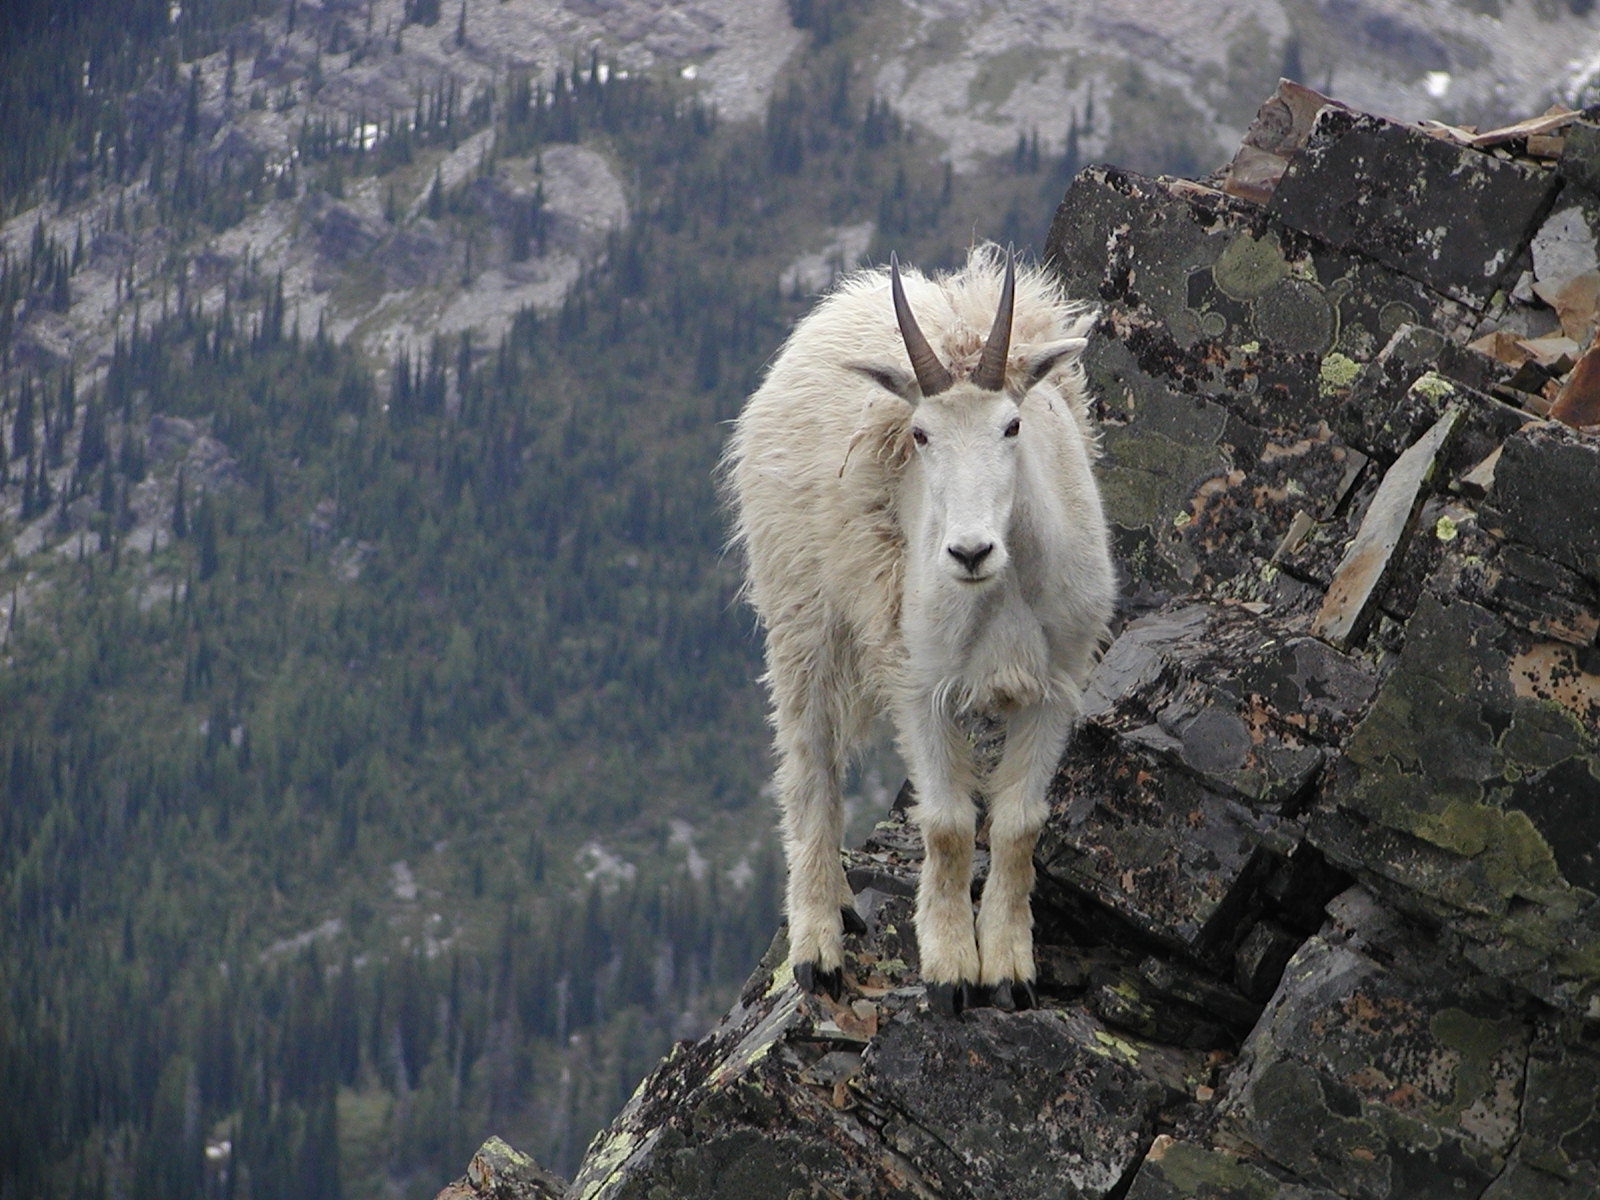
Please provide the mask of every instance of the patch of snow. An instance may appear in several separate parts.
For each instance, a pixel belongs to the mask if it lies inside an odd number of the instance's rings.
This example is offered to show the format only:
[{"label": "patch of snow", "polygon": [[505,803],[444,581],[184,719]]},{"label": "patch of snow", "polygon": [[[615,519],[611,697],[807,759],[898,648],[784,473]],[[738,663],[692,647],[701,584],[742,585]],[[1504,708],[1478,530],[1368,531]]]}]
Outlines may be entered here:
[{"label": "patch of snow", "polygon": [[404,902],[414,902],[418,897],[419,889],[414,876],[408,864],[403,860],[392,863],[390,868],[392,893],[398,899]]},{"label": "patch of snow", "polygon": [[636,866],[610,851],[597,840],[591,840],[583,845],[575,856],[575,860],[582,865],[584,879],[591,884],[598,882],[603,890],[610,891],[627,882],[632,882],[637,874]]},{"label": "patch of snow", "polygon": [[345,924],[342,918],[333,917],[325,920],[313,928],[297,935],[277,941],[261,953],[258,960],[263,964],[298,953],[314,943],[329,941],[343,932]]},{"label": "patch of snow", "polygon": [[676,819],[669,822],[671,831],[669,844],[683,847],[687,871],[694,881],[703,881],[708,873],[709,863],[700,853],[694,843],[695,829],[686,821]]}]

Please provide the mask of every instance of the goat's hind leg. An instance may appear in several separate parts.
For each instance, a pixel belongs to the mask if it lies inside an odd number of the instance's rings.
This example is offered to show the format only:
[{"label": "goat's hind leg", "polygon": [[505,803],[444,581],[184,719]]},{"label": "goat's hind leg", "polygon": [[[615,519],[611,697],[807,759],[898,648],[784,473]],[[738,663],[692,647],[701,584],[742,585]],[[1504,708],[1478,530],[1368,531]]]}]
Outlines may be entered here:
[{"label": "goat's hind leg", "polygon": [[843,933],[864,928],[855,911],[841,861],[843,814],[840,775],[842,769],[837,737],[815,702],[807,705],[802,697],[798,704],[779,704],[776,739],[779,761],[776,780],[782,814],[782,832],[788,870],[786,909],[789,923],[790,959],[795,979],[804,991],[840,998],[843,987]]},{"label": "goat's hind leg", "polygon": [[1046,793],[1070,734],[1073,714],[1062,705],[1038,704],[1019,709],[1008,721],[1005,749],[990,784],[990,867],[976,924],[981,967],[980,982],[989,993],[991,1003],[1006,1011],[1033,1007],[1035,970],[1030,899],[1035,879],[1033,850],[1048,813]]}]

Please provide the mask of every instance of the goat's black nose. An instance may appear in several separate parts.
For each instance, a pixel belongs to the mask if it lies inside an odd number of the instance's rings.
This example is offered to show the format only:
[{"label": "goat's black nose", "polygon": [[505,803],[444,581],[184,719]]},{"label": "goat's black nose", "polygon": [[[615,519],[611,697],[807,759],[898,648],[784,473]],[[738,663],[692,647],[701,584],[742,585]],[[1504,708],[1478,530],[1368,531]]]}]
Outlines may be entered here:
[{"label": "goat's black nose", "polygon": [[976,575],[982,563],[992,551],[995,545],[991,542],[987,542],[980,545],[971,547],[959,546],[948,546],[948,553],[960,563],[969,574]]}]

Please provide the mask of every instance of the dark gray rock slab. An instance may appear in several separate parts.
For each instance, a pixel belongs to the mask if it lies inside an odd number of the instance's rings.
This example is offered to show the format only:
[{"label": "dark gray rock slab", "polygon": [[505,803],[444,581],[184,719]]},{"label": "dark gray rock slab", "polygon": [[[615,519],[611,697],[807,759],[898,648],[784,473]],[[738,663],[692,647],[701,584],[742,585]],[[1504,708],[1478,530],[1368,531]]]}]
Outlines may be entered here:
[{"label": "dark gray rock slab", "polygon": [[1506,536],[1575,571],[1594,583],[1600,583],[1600,467],[1600,441],[1571,430],[1556,422],[1531,425],[1507,440],[1495,472],[1494,488],[1489,502],[1500,515]]},{"label": "dark gray rock slab", "polygon": [[1470,414],[1479,422],[1497,418],[1483,447],[1484,454],[1529,418],[1491,400],[1487,392],[1513,377],[1511,369],[1485,355],[1469,350],[1435,330],[1409,324],[1398,329],[1374,360],[1363,366],[1346,395],[1342,410],[1334,418],[1335,429],[1352,445],[1387,463],[1392,461],[1437,422],[1447,410],[1470,400]]},{"label": "dark gray rock slab", "polygon": [[[1348,498],[1361,484],[1369,450],[1353,439],[1384,445],[1368,428],[1356,387],[1366,365],[1406,326],[1451,330],[1469,324],[1470,311],[1413,280],[1271,220],[1258,206],[1198,186],[1094,167],[1078,176],[1058,212],[1045,250],[1075,293],[1095,296],[1103,306],[1103,336],[1093,339],[1085,362],[1104,431],[1103,493],[1127,574],[1164,596],[1190,591],[1315,611],[1347,537]],[[1389,460],[1415,438],[1413,434],[1387,453]],[[1402,398],[1425,366],[1399,387]]]},{"label": "dark gray rock slab", "polygon": [[1304,147],[1293,157],[1266,206],[1282,222],[1336,246],[1366,255],[1400,273],[1481,308],[1501,285],[1503,274],[1553,200],[1558,181],[1552,175],[1373,116],[1328,106],[1320,111]]},{"label": "dark gray rock slab", "polygon": [[1289,967],[1280,990],[1242,1052],[1224,1120],[1283,1169],[1341,1195],[1368,1198],[1404,1197],[1426,1200],[1483,1194],[1518,1141],[1532,1023],[1482,997],[1465,994],[1447,972],[1423,982],[1381,965],[1357,950],[1319,938],[1306,943]]},{"label": "dark gray rock slab", "polygon": [[1558,173],[1566,182],[1600,198],[1600,125],[1592,121],[1577,121],[1566,128],[1561,157],[1558,166]]},{"label": "dark gray rock slab", "polygon": [[[922,1002],[921,987],[862,986],[874,995],[842,1004],[802,995],[790,980],[781,939],[763,970],[752,980],[740,1005],[702,1043],[680,1045],[644,1083],[610,1128],[593,1143],[569,1194],[587,1200],[610,1197],[758,1200],[810,1194],[975,1198],[1047,1195],[1095,1200],[1111,1193],[1141,1158],[1162,1108],[1189,1094],[1208,1070],[1205,1055],[1150,1044],[1109,1029],[1081,1009],[1052,1007],[1014,1014],[979,1008],[953,1020],[934,1016]],[[903,975],[904,963],[884,968]]]},{"label": "dark gray rock slab", "polygon": [[1238,604],[1179,605],[1129,623],[1107,651],[1085,691],[1085,717],[1137,746],[1162,755],[1212,789],[1233,795],[1259,812],[1276,813],[1296,805],[1324,762],[1321,745],[1342,737],[1372,694],[1375,684],[1366,668],[1322,644]]},{"label": "dark gray rock slab", "polygon": [[[1063,767],[1051,789],[1052,818],[1036,849],[1036,859],[1049,884],[1083,894],[1156,943],[1202,960],[1227,961],[1254,894],[1273,866],[1274,818],[1257,814],[1238,800],[1206,785],[1189,772],[1167,768],[1155,754],[1131,740],[1086,736]],[[1152,729],[1147,741],[1163,737]]]},{"label": "dark gray rock slab", "polygon": [[1321,1187],[1290,1181],[1255,1160],[1162,1135],[1156,1139],[1141,1166],[1128,1195],[1128,1200],[1340,1200],[1339,1193]]},{"label": "dark gray rock slab", "polygon": [[1511,544],[1485,537],[1475,539],[1476,560],[1455,572],[1459,594],[1496,611],[1510,623],[1541,641],[1552,640],[1587,648],[1600,641],[1600,587],[1558,563]]},{"label": "dark gray rock slab", "polygon": [[1170,1052],[1111,1033],[1082,1012],[1050,1010],[1011,1014],[978,1009],[956,1024],[929,1018],[895,1021],[883,1029],[865,1056],[858,1090],[864,1102],[883,1114],[883,1140],[917,1166],[940,1195],[1100,1197],[1110,1194],[1143,1154],[1155,1116],[1174,1090],[1183,1095],[1185,1063]]},{"label": "dark gray rock slab", "polygon": [[1536,640],[1477,604],[1427,593],[1409,623],[1404,651],[1351,739],[1311,826],[1312,840],[1334,860],[1371,878],[1400,903],[1432,913],[1466,941],[1464,952],[1481,966],[1570,1011],[1600,1013],[1600,917],[1594,901],[1600,886],[1600,678],[1591,655],[1564,643]]}]

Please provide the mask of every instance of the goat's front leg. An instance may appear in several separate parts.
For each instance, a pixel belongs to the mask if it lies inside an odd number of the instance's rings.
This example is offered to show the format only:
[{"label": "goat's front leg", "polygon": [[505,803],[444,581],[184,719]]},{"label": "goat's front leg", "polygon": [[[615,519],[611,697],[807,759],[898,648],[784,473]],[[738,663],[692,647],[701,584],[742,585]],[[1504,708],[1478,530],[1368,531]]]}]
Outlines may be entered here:
[{"label": "goat's front leg", "polygon": [[974,931],[971,898],[971,882],[976,816],[971,794],[973,783],[970,745],[955,724],[926,701],[913,711],[901,713],[901,740],[918,798],[911,815],[922,833],[925,855],[919,880],[915,921],[921,968],[931,1006],[945,1015],[955,1015],[965,1006],[978,979],[980,961]]},{"label": "goat's front leg", "polygon": [[779,759],[776,781],[782,813],[782,832],[788,870],[786,909],[789,922],[790,959],[795,979],[804,991],[840,998],[843,986],[843,931],[861,932],[864,927],[855,911],[841,861],[843,809],[835,740],[813,706],[788,710],[779,705],[776,740]]},{"label": "goat's front leg", "polygon": [[1046,793],[1072,730],[1073,709],[1065,705],[1040,703],[1021,708],[1008,720],[1005,749],[990,784],[990,867],[976,923],[981,968],[980,980],[995,1006],[1009,1011],[1034,1006],[1033,982],[1035,978],[1030,898],[1035,879],[1033,850],[1048,813]]}]

